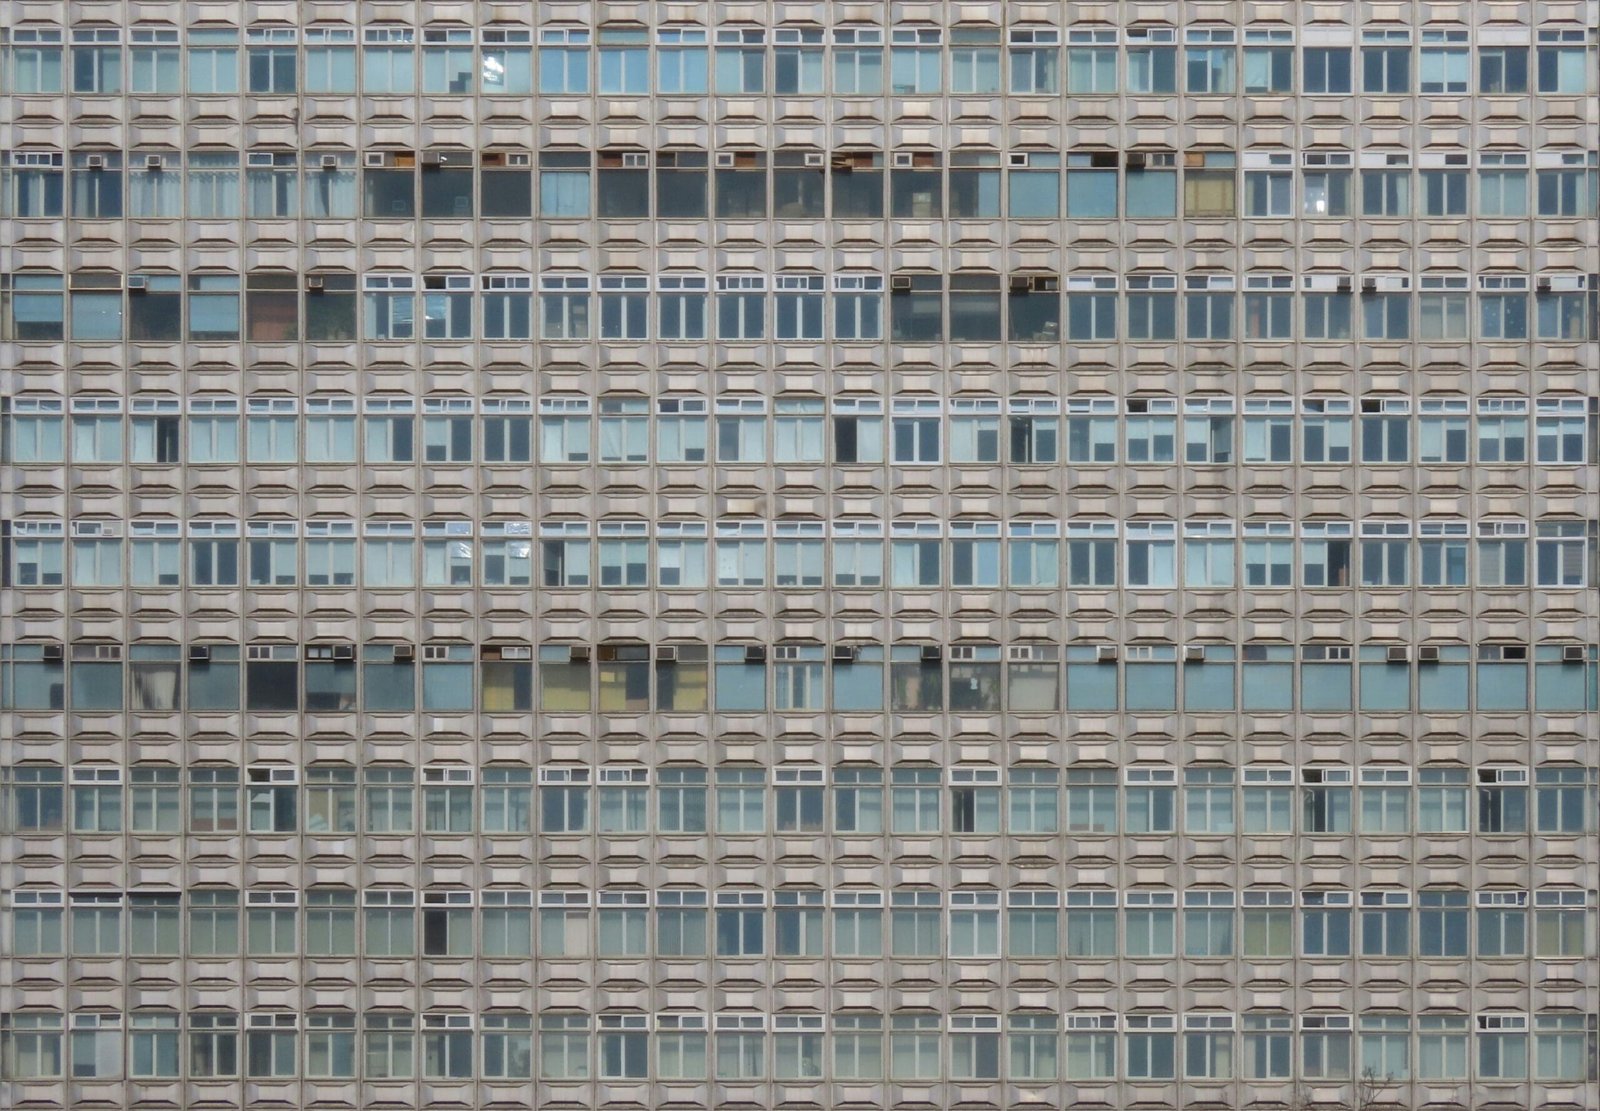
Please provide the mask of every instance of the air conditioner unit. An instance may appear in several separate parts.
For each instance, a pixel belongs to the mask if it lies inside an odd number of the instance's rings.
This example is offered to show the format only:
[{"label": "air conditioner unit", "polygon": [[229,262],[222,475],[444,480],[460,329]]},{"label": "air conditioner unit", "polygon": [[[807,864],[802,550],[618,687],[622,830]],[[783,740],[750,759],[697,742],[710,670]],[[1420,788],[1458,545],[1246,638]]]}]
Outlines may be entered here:
[{"label": "air conditioner unit", "polygon": [[1147,164],[1147,157],[1146,152],[1140,151],[1127,151],[1124,156],[1124,163],[1127,169],[1134,170],[1141,170],[1145,168]]},{"label": "air conditioner unit", "polygon": [[364,154],[363,161],[363,165],[370,168],[377,168],[387,166],[389,159],[388,153],[379,151],[378,152],[370,151]]},{"label": "air conditioner unit", "polygon": [[714,157],[714,164],[716,168],[731,168],[735,166],[736,159],[734,152],[717,152]]},{"label": "air conditioner unit", "polygon": [[325,278],[321,275],[308,275],[305,280],[305,287],[307,291],[316,292],[322,291],[325,287]]},{"label": "air conditioner unit", "polygon": [[1187,662],[1199,662],[1205,660],[1205,646],[1201,645],[1186,645],[1184,648],[1184,660]]},{"label": "air conditioner unit", "polygon": [[434,151],[428,151],[423,153],[421,160],[421,165],[425,168],[437,169],[443,166],[445,161],[444,157],[441,153]]},{"label": "air conditioner unit", "polygon": [[1347,275],[1343,275],[1338,277],[1336,286],[1337,292],[1346,293],[1352,292],[1353,288],[1353,278]]},{"label": "air conditioner unit", "polygon": [[158,154],[151,154],[146,156],[145,165],[147,170],[158,171],[164,168],[164,161],[162,156]]},{"label": "air conditioner unit", "polygon": [[590,646],[586,645],[571,645],[569,651],[569,662],[574,663],[586,663],[590,660],[591,652]]},{"label": "air conditioner unit", "polygon": [[1417,651],[1418,662],[1429,663],[1435,663],[1439,662],[1440,656],[1440,650],[1438,645],[1419,645]]},{"label": "air conditioner unit", "polygon": [[1012,275],[1009,280],[1009,288],[1012,293],[1023,293],[1028,292],[1031,287],[1031,278],[1026,275]]},{"label": "air conditioner unit", "polygon": [[207,645],[189,645],[187,652],[187,658],[190,663],[208,663],[211,658],[211,647]]},{"label": "air conditioner unit", "polygon": [[825,160],[826,156],[821,152],[805,152],[804,157],[804,165],[809,168],[822,168],[825,164]]},{"label": "air conditioner unit", "polygon": [[129,292],[143,292],[147,290],[148,286],[147,276],[143,275],[129,275],[126,279],[126,287]]},{"label": "air conditioner unit", "polygon": [[332,646],[332,659],[337,660],[353,661],[355,657],[355,649],[353,644],[336,644]]},{"label": "air conditioner unit", "polygon": [[1374,277],[1362,277],[1362,292],[1367,293],[1377,292],[1377,279]]},{"label": "air conditioner unit", "polygon": [[912,281],[909,276],[899,275],[891,276],[890,287],[892,293],[909,293],[912,288]]},{"label": "air conditioner unit", "polygon": [[767,658],[767,647],[764,645],[746,645],[744,651],[744,659],[746,663],[764,663]]},{"label": "air conditioner unit", "polygon": [[859,653],[856,645],[833,645],[831,652],[831,658],[834,663],[854,663]]},{"label": "air conditioner unit", "polygon": [[1015,168],[1024,168],[1030,165],[1030,155],[1026,152],[1013,152],[1007,154],[1007,160],[1008,166]]},{"label": "air conditioner unit", "polygon": [[891,164],[893,168],[912,168],[914,165],[914,155],[910,152],[893,152],[892,157]]},{"label": "air conditioner unit", "polygon": [[1553,285],[1551,278],[1547,276],[1542,276],[1537,279],[1536,285],[1539,292],[1551,292]]},{"label": "air conditioner unit", "polygon": [[676,663],[678,659],[678,651],[677,646],[665,645],[655,647],[655,659],[657,663]]},{"label": "air conditioner unit", "polygon": [[1117,645],[1096,645],[1096,661],[1101,663],[1110,662],[1115,662],[1118,658],[1118,650]]},{"label": "air conditioner unit", "polygon": [[392,660],[395,662],[409,662],[415,660],[415,646],[408,644],[398,644],[393,646],[392,651]]},{"label": "air conditioner unit", "polygon": [[1403,645],[1392,645],[1387,648],[1387,661],[1392,664],[1409,663],[1411,658],[1410,647]]},{"label": "air conditioner unit", "polygon": [[339,168],[340,161],[337,155],[330,154],[324,154],[321,158],[321,166],[323,170],[335,170]]},{"label": "air conditioner unit", "polygon": [[1562,662],[1567,663],[1586,663],[1588,653],[1585,645],[1573,645],[1564,645],[1562,649]]},{"label": "air conditioner unit", "polygon": [[922,646],[920,657],[923,662],[937,662],[943,658],[942,647],[939,645],[931,644]]},{"label": "air conditioner unit", "polygon": [[64,658],[64,648],[62,644],[58,643],[51,643],[43,645],[42,654],[42,659],[46,661],[62,661]]},{"label": "air conditioner unit", "polygon": [[85,162],[86,168],[92,170],[103,170],[106,164],[104,155],[92,154],[86,157]]}]

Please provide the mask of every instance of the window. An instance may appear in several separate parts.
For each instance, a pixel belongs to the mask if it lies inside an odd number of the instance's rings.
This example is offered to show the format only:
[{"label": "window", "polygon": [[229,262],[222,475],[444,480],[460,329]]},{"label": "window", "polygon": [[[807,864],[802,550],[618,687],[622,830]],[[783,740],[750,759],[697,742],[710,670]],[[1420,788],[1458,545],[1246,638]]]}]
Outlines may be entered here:
[{"label": "window", "polygon": [[1351,51],[1347,48],[1307,47],[1303,53],[1303,91],[1308,95],[1347,95],[1353,91]]},{"label": "window", "polygon": [[821,340],[824,335],[824,318],[823,277],[817,276],[778,275],[774,305],[775,314],[774,329],[775,338],[781,341],[800,342]]},{"label": "window", "polygon": [[708,942],[707,926],[706,893],[665,889],[656,893],[656,908],[655,920],[657,952],[659,957],[702,957],[706,955]]},{"label": "window", "polygon": [[1481,1080],[1519,1080],[1528,1077],[1528,1052],[1527,1017],[1520,1015],[1488,1015],[1480,1014],[1476,1017],[1476,1075]]},{"label": "window", "polygon": [[648,31],[618,28],[603,28],[598,32],[597,69],[596,90],[603,95],[647,95],[649,91],[650,51],[648,47]]},{"label": "window", "polygon": [[1216,1080],[1232,1078],[1234,1072],[1234,1055],[1235,1049],[1234,1016],[1184,1015],[1184,1074],[1186,1078]]},{"label": "window", "polygon": [[[932,95],[941,91],[942,50],[940,46],[942,31],[936,28],[896,28],[892,33],[890,92],[896,96]],[[998,50],[995,50],[995,89],[998,90]]]},{"label": "window", "polygon": [[661,27],[657,32],[658,47],[655,52],[657,71],[657,92],[663,95],[704,95],[708,89],[708,55],[705,30],[691,27]]},{"label": "window", "polygon": [[491,1014],[481,1014],[482,1078],[489,1080],[529,1079],[533,1074],[533,1048],[531,1015]]},{"label": "window", "polygon": [[[354,1078],[356,1054],[355,1015],[345,1012],[312,1012],[304,1016],[307,1028],[305,1072],[307,1076],[319,1078]],[[368,1014],[365,1018],[364,1051],[363,1057],[366,1075],[377,1078],[409,1078],[411,1074],[413,1015]]]},{"label": "window", "polygon": [[1411,831],[1410,808],[1411,791],[1408,769],[1363,768],[1359,790],[1359,825],[1362,833],[1372,835],[1402,835]]},{"label": "window", "polygon": [[1130,522],[1125,527],[1125,565],[1126,585],[1132,588],[1168,588],[1176,584],[1176,549],[1175,526],[1167,524]]},{"label": "window", "polygon": [[1421,216],[1466,216],[1468,209],[1467,199],[1469,174],[1464,170],[1422,170],[1419,174],[1419,192],[1421,200]]},{"label": "window", "polygon": [[589,1060],[590,1052],[589,1016],[577,1014],[541,1014],[538,1019],[539,1033],[539,1078],[547,1080],[586,1080],[590,1074]]},{"label": "window", "polygon": [[1243,91],[1248,94],[1290,95],[1294,88],[1293,65],[1295,52],[1292,46],[1274,46],[1248,45],[1252,33],[1247,31],[1243,57]]},{"label": "window", "polygon": [[[314,27],[305,29],[304,68],[304,87],[306,93],[314,95],[348,95],[356,92],[357,56],[353,30],[346,28],[326,28]],[[446,52],[439,51],[440,58]]]},{"label": "window", "polygon": [[892,527],[889,559],[891,585],[899,589],[938,588],[943,580],[942,552],[944,546],[941,537],[943,526],[938,522],[907,521],[895,523]]},{"label": "window", "polygon": [[1420,1015],[1415,1019],[1418,1032],[1417,1041],[1417,1075],[1419,1079],[1448,1080],[1464,1080],[1468,1075],[1468,1017],[1451,1015]]},{"label": "window", "polygon": [[1123,1020],[1125,1024],[1124,1049],[1126,1055],[1125,1072],[1130,1080],[1162,1081],[1175,1079],[1177,1069],[1177,1039],[1174,1016],[1142,1015],[1126,1015]]},{"label": "window", "polygon": [[1471,58],[1467,46],[1438,46],[1425,44],[1430,36],[1442,36],[1451,41],[1458,37],[1463,40],[1466,36],[1458,32],[1432,32],[1424,30],[1424,43],[1419,54],[1419,91],[1424,94],[1464,94],[1469,90]]},{"label": "window", "polygon": [[[1361,50],[1362,70],[1362,91],[1368,94],[1409,95],[1411,91],[1411,49],[1407,46],[1363,46]],[[1398,32],[1404,38],[1406,32]],[[1381,36],[1387,32],[1378,32]]]},{"label": "window", "polygon": [[1242,1016],[1242,1059],[1241,1075],[1248,1079],[1288,1079],[1293,1073],[1293,1018],[1287,1015],[1247,1014]]},{"label": "window", "polygon": [[1241,793],[1241,822],[1244,832],[1262,835],[1287,835],[1294,831],[1294,794],[1289,769],[1277,767],[1246,767],[1243,771],[1243,789]]},{"label": "window", "polygon": [[[822,891],[802,890],[781,890],[773,893],[774,955],[780,957],[821,957],[823,950],[823,934],[825,915],[823,908],[824,898]],[[817,808],[820,816],[820,798]]]},{"label": "window", "polygon": [[714,916],[716,945],[716,954],[721,957],[759,958],[765,953],[764,894],[757,892],[722,892],[717,895],[717,904]]},{"label": "window", "polygon": [[1055,30],[1016,28],[1010,32],[1010,48],[1008,52],[1010,71],[1010,91],[1014,94],[1057,94],[1060,90],[1060,52],[1056,45],[1061,33]]},{"label": "window", "polygon": [[997,893],[972,891],[950,892],[949,931],[950,956],[955,959],[970,958],[995,958],[1000,956],[1000,928],[999,897]]},{"label": "window", "polygon": [[1524,46],[1502,46],[1480,45],[1478,49],[1478,93],[1485,95],[1524,95],[1528,89],[1528,49]]},{"label": "window", "polygon": [[61,32],[57,29],[50,30],[27,28],[13,31],[7,50],[5,79],[7,92],[28,95],[56,95],[62,91],[62,65]]},{"label": "window", "polygon": [[1241,954],[1247,958],[1262,959],[1287,959],[1295,953],[1295,940],[1293,894],[1286,891],[1247,891],[1242,894],[1243,909],[1241,917]]},{"label": "window", "polygon": [[1363,956],[1405,958],[1411,955],[1411,925],[1410,892],[1367,891],[1360,894],[1360,914],[1361,952]]},{"label": "window", "polygon": [[304,913],[306,936],[306,952],[308,956],[354,956],[356,952],[356,896],[353,890],[334,888],[313,888],[306,892],[306,909]]},{"label": "window", "polygon": [[[297,51],[292,44],[293,30],[287,30],[291,42],[286,45],[250,45],[246,51],[246,86],[249,93],[260,96],[293,96],[296,91]],[[260,35],[250,34],[250,41],[256,41],[272,33],[267,31]]]},{"label": "window", "polygon": [[[599,1076],[604,1079],[642,1079],[648,1075],[648,1015],[599,1015]],[[467,1060],[470,1065],[470,1053]]]},{"label": "window", "polygon": [[1533,1076],[1537,1079],[1581,1082],[1586,1078],[1596,1039],[1595,1025],[1586,1016],[1569,1014],[1542,1014],[1535,1016]]},{"label": "window", "polygon": [[293,890],[246,891],[246,954],[252,956],[285,956],[295,954],[298,950],[299,893]]},{"label": "window", "polygon": [[7,175],[9,182],[0,204],[0,209],[17,218],[60,218],[64,213],[64,178],[59,155],[18,153],[11,155],[11,167]]},{"label": "window", "polygon": [[760,341],[766,336],[766,311],[765,278],[758,276],[726,276],[717,278],[716,314],[718,339],[736,341]]},{"label": "window", "polygon": [[539,92],[543,95],[583,95],[589,93],[589,30],[576,28],[552,27],[541,30],[538,54]]},{"label": "window", "polygon": [[1197,46],[1192,37],[1185,49],[1185,91],[1191,95],[1231,95],[1235,90],[1235,50],[1232,45],[1220,46]]},{"label": "window", "polygon": [[188,1074],[191,1078],[204,1079],[233,1077],[238,1075],[238,1015],[218,1012],[191,1012],[187,1015],[188,1035]]},{"label": "window", "polygon": [[1525,293],[1497,294],[1484,293],[1479,295],[1480,318],[1480,336],[1486,340],[1522,341],[1527,339],[1529,334],[1528,299]]},{"label": "window", "polygon": [[[717,830],[724,834],[757,834],[765,832],[765,774],[761,769],[724,767],[717,770],[715,793]],[[687,828],[678,831],[688,832]]]},{"label": "window", "polygon": [[71,61],[71,91],[76,94],[93,95],[117,95],[123,90],[123,50],[119,44],[121,33],[115,28],[99,29],[76,29],[72,32]]},{"label": "window", "polygon": [[719,96],[760,94],[766,91],[766,49],[762,44],[766,31],[756,28],[729,28],[717,30],[716,45],[714,53],[715,89]]},{"label": "window", "polygon": [[1066,893],[1065,934],[1065,954],[1070,958],[1113,958],[1117,955],[1119,934],[1116,892],[1107,891],[1075,891]]},{"label": "window", "polygon": [[1589,52],[1582,46],[1564,46],[1544,45],[1547,37],[1572,34],[1568,32],[1542,32],[1540,34],[1540,44],[1535,51],[1537,62],[1537,91],[1542,94],[1581,95],[1589,89]]},{"label": "window", "polygon": [[1538,585],[1558,588],[1581,587],[1586,583],[1588,564],[1592,558],[1591,543],[1585,536],[1583,522],[1555,521],[1542,521],[1537,524],[1534,543],[1535,555],[1535,579]]},{"label": "window", "polygon": [[123,1069],[123,1043],[122,1016],[114,1013],[77,1013],[70,1017],[71,1031],[69,1037],[70,1077],[75,1080],[112,1080],[121,1076]]},{"label": "window", "polygon": [[1303,893],[1301,897],[1302,954],[1308,958],[1327,957],[1348,957],[1351,953],[1351,917],[1349,893]]},{"label": "window", "polygon": [[539,426],[541,463],[587,463],[591,457],[590,432],[590,402],[585,398],[546,398],[541,400]]},{"label": "window", "polygon": [[1235,950],[1235,924],[1234,893],[1225,891],[1189,891],[1184,893],[1183,935],[1184,943],[1184,955],[1189,958],[1208,958],[1231,957]]},{"label": "window", "polygon": [[416,51],[412,43],[416,34],[412,29],[388,26],[373,26],[367,28],[362,56],[363,92],[369,95],[405,96],[415,92],[416,76]]},{"label": "window", "polygon": [[718,1032],[715,1037],[716,1075],[718,1079],[756,1079],[766,1075],[766,1036],[764,1032],[765,1017],[757,1015],[721,1015],[716,1017]]},{"label": "window", "polygon": [[1301,1021],[1301,1075],[1309,1079],[1344,1079],[1352,1076],[1350,1016],[1302,1016]]},{"label": "window", "polygon": [[1477,770],[1477,832],[1485,834],[1520,834],[1528,831],[1528,802],[1527,774],[1524,769],[1493,768]]},{"label": "window", "polygon": [[1067,92],[1072,95],[1114,94],[1117,88],[1118,53],[1114,46],[1077,45],[1079,41],[1093,36],[1093,32],[1069,32],[1069,45],[1066,52]]},{"label": "window", "polygon": [[1234,333],[1234,309],[1235,295],[1231,292],[1197,292],[1192,289],[1185,296],[1185,338],[1191,341],[1214,342],[1231,340]]},{"label": "window", "polygon": [[1234,773],[1232,768],[1189,768],[1184,771],[1184,826],[1187,832],[1198,834],[1232,834],[1235,828],[1234,807]]},{"label": "window", "polygon": [[[1131,39],[1127,51],[1127,82],[1129,91],[1136,94],[1157,95],[1170,95],[1176,91],[1177,49],[1173,46],[1158,46],[1136,45]],[[1166,41],[1172,41],[1169,32]]]},{"label": "window", "polygon": [[591,155],[587,153],[559,152],[545,152],[540,155],[540,171],[538,175],[538,195],[539,215],[549,219],[579,219],[588,217],[591,210]]}]

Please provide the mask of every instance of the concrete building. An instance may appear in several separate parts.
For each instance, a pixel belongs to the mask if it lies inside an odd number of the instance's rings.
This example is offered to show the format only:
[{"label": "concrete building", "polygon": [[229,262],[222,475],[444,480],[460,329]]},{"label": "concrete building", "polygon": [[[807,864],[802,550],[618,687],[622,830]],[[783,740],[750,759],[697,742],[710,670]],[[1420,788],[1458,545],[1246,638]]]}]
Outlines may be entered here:
[{"label": "concrete building", "polygon": [[18,1108],[606,1108],[1587,1109],[1600,1106],[1597,1072],[1597,463],[1600,111],[1595,2],[613,3],[408,0],[12,0],[0,7],[0,527],[0,1105]]}]

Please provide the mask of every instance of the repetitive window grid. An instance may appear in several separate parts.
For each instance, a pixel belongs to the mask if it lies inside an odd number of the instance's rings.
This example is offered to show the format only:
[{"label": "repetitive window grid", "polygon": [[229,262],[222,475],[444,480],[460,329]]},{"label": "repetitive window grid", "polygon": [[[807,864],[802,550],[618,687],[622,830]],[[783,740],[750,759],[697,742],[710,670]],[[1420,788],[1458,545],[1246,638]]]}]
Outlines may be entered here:
[{"label": "repetitive window grid", "polygon": [[1600,1101],[1600,600],[1600,37],[1586,5],[1086,4],[616,6],[19,1],[0,10],[0,1092],[18,1107],[601,1107],[1588,1108]]}]

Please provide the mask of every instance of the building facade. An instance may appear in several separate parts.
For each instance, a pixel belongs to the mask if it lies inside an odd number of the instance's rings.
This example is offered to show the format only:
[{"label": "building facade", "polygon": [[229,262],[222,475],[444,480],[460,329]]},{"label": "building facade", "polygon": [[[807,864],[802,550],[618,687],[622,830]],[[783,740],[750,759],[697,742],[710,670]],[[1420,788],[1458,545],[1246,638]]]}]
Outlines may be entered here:
[{"label": "building facade", "polygon": [[0,1104],[17,1108],[1351,1108],[1597,1107],[1597,465],[1600,113],[1594,2],[513,3],[418,0],[12,0],[0,7],[0,527]]}]

